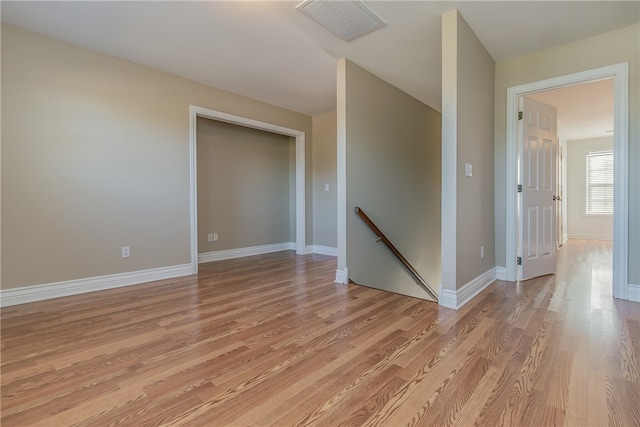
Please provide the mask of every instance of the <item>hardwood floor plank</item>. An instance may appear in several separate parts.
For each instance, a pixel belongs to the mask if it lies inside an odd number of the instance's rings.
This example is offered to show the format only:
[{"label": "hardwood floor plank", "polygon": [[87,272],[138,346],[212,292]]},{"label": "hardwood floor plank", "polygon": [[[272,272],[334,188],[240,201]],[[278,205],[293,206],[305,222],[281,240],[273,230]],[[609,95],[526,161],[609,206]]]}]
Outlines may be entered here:
[{"label": "hardwood floor plank", "polygon": [[[405,338],[393,334],[384,338],[376,337],[369,341],[368,349],[358,355],[356,349],[350,350],[349,355],[351,363],[346,364],[339,362],[346,354],[341,355],[313,374],[324,378],[322,382],[309,383],[307,375],[287,390],[287,394],[292,391],[297,391],[297,394],[281,404],[275,406],[276,410],[271,413],[260,422],[262,424],[267,421],[272,425],[311,425],[315,423],[325,424],[327,418],[339,411],[341,417],[345,415],[338,408],[342,405],[348,404],[349,400],[366,391],[364,387],[355,387],[336,391],[341,384],[355,382],[358,374],[364,370],[369,370],[388,355],[393,353],[404,344]],[[391,366],[389,370],[395,372],[395,367]],[[335,405],[326,403],[335,401]]]},{"label": "hardwood floor plank", "polygon": [[[42,425],[43,427],[60,426],[66,426],[76,424],[79,420],[83,420],[79,425],[95,425],[93,419],[104,419],[107,414],[116,417],[121,421],[137,413],[143,407],[150,404],[150,400],[140,391],[128,389],[119,389],[110,393],[106,396],[99,396],[81,403],[65,411],[60,412],[51,415],[38,421],[33,425]],[[122,408],[126,408],[123,412]]]},{"label": "hardwood floor plank", "polygon": [[561,409],[551,406],[545,406],[543,417],[540,425],[545,426],[562,426],[566,424],[565,419],[565,412]]},{"label": "hardwood floor plank", "polygon": [[548,331],[551,324],[551,316],[545,315],[541,320],[537,334],[533,339],[533,343],[520,371],[518,378],[512,388],[511,394],[508,399],[508,403],[500,417],[501,424],[517,425],[523,423],[523,413],[533,389],[536,377],[538,375],[540,367],[544,365]]},{"label": "hardwood floor plank", "polygon": [[[366,425],[394,425],[404,420],[411,419],[415,412],[416,407],[421,408],[424,401],[423,396],[432,395],[447,379],[456,365],[468,358],[469,348],[473,346],[495,322],[495,319],[477,317],[473,322],[466,325],[448,342],[444,346],[441,351],[429,360],[426,364],[417,357],[413,362],[402,370],[400,376],[408,382],[389,402],[364,424]],[[446,363],[442,362],[446,359]]]},{"label": "hardwood floor plank", "polygon": [[487,399],[495,389],[501,377],[501,370],[494,366],[489,366],[487,370],[480,379],[471,396],[460,410],[458,416],[452,421],[451,426],[462,427],[476,425],[477,420],[487,404]]},{"label": "hardwood floor plank", "polygon": [[117,381],[117,377],[106,379],[98,380],[89,384],[79,384],[71,391],[63,391],[51,390],[56,395],[34,402],[27,402],[20,406],[19,411],[13,411],[9,414],[5,416],[4,409],[2,419],[3,425],[30,425],[36,422],[41,422],[46,423],[50,417],[79,405],[86,401],[91,400],[100,395],[110,394],[118,390]]},{"label": "hardwood floor plank", "polygon": [[565,280],[560,280],[557,285],[555,289],[552,297],[547,308],[547,310],[558,312],[561,305],[565,296],[565,291],[567,284]]},{"label": "hardwood floor plank", "polygon": [[514,383],[520,379],[519,376],[528,354],[532,345],[532,338],[524,335],[517,341],[518,345],[514,350],[503,369],[498,381],[486,400],[484,406],[475,422],[478,425],[499,425],[503,413],[509,403],[509,399]]},{"label": "hardwood floor plank", "polygon": [[606,402],[608,409],[609,418],[608,421],[610,426],[635,426],[640,425],[640,386],[632,382],[609,376],[606,379],[606,394],[607,398]]},{"label": "hardwood floor plank", "polygon": [[626,322],[620,320],[619,324],[618,335],[619,342],[618,349],[618,354],[620,362],[620,368],[619,375],[625,380],[636,383],[640,383],[640,354],[638,354],[634,348],[631,336]]},{"label": "hardwood floor plank", "polygon": [[588,356],[586,352],[580,351],[570,355],[571,361],[571,372],[567,397],[566,421],[568,425],[579,426],[587,426],[588,390],[588,375],[589,369]]},{"label": "hardwood floor plank", "polygon": [[426,301],[352,284],[335,284],[335,258],[319,255],[297,255],[291,251],[204,264],[197,275],[4,308],[1,313],[0,416],[1,426],[104,426],[108,425],[225,426],[307,426],[418,425],[437,426],[505,425],[640,426],[640,304],[611,299],[611,242],[569,241],[559,252],[557,274],[517,283],[495,282],[457,312]]},{"label": "hardwood floor plank", "polygon": [[409,423],[410,425],[437,426],[451,426],[459,416],[462,410],[475,391],[480,381],[489,368],[490,363],[484,356],[484,352],[474,347],[463,361],[459,363],[437,390],[433,393],[422,407],[412,418]]},{"label": "hardwood floor plank", "polygon": [[[388,354],[392,354],[406,342],[405,338],[392,334],[377,341],[365,351],[361,353],[357,360],[353,359],[353,353],[349,354],[343,353],[338,357],[325,364],[318,369],[314,369],[289,386],[271,394],[268,400],[246,412],[239,418],[234,421],[237,425],[254,425],[266,422],[272,423],[280,416],[285,413],[297,414],[300,419],[294,422],[298,424],[308,411],[302,411],[298,407],[308,406],[313,399],[310,395],[317,395],[319,399],[313,404],[320,408],[324,407],[320,400],[325,394],[321,392],[322,388],[333,392],[336,388],[335,383],[344,383],[347,378],[351,378],[364,369],[380,360],[384,360]],[[294,424],[293,420],[278,420],[285,425]],[[344,357],[351,357],[352,363],[344,364]],[[390,366],[388,371],[396,373],[395,366]],[[331,398],[335,400],[339,393]]]},{"label": "hardwood floor plank", "polygon": [[587,420],[586,425],[593,426],[599,426],[610,425],[610,420],[620,418],[616,413],[611,413],[608,407],[612,406],[608,401],[608,396],[614,396],[614,394],[608,393],[612,390],[608,386],[606,375],[601,372],[592,370],[589,374],[587,385]]},{"label": "hardwood floor plank", "polygon": [[570,354],[565,351],[558,351],[557,356],[552,363],[548,365],[549,378],[549,382],[543,384],[543,387],[539,387],[539,391],[543,391],[547,390],[547,398],[546,402],[549,407],[565,411],[567,408],[567,404],[569,389],[571,383],[572,365],[572,360]]}]

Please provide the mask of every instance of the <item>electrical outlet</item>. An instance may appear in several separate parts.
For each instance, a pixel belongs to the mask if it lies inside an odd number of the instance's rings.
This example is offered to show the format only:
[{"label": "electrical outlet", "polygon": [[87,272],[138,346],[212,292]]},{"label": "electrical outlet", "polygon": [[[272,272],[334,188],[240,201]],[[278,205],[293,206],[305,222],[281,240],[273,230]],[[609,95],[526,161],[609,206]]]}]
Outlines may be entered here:
[{"label": "electrical outlet", "polygon": [[481,246],[480,249],[480,254],[481,258],[484,258],[484,246]]},{"label": "electrical outlet", "polygon": [[218,241],[218,233],[213,233],[213,241]]},{"label": "electrical outlet", "polygon": [[121,254],[122,258],[129,258],[130,256],[130,248],[129,246],[125,246],[121,248]]},{"label": "electrical outlet", "polygon": [[329,190],[329,184],[327,184],[329,183],[325,184],[325,192],[328,192]]},{"label": "electrical outlet", "polygon": [[213,240],[213,234],[208,234],[208,242],[212,242]]}]

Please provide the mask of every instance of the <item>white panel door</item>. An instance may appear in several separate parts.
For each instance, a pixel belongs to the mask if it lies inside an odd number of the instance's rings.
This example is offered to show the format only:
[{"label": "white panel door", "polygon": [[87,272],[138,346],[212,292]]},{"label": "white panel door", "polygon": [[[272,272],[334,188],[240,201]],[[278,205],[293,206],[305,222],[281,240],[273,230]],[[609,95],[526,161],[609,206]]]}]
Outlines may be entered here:
[{"label": "white panel door", "polygon": [[520,256],[522,261],[520,279],[523,280],[556,272],[556,189],[557,129],[556,108],[525,97],[522,104],[523,117],[521,124],[522,147],[521,156],[521,173],[520,180],[522,187],[520,202]]}]

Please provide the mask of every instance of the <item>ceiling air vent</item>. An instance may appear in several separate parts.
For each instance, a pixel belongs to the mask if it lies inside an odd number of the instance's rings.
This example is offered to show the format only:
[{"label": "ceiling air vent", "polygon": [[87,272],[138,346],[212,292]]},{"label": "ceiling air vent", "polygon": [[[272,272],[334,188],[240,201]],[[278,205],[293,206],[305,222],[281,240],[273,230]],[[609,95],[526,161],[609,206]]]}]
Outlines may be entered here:
[{"label": "ceiling air vent", "polygon": [[361,1],[357,0],[308,0],[295,7],[300,11],[337,36],[346,41],[350,41],[362,36],[387,24],[381,18]]}]

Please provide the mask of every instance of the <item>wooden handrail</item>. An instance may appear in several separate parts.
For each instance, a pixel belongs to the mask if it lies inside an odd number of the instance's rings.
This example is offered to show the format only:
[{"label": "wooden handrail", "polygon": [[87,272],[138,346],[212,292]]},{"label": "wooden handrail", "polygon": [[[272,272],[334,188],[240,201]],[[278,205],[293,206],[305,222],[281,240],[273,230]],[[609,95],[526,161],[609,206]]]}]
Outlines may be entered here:
[{"label": "wooden handrail", "polygon": [[355,206],[355,212],[369,227],[378,237],[377,241],[382,241],[402,263],[413,276],[421,287],[437,302],[438,300],[437,294],[434,292],[428,284],[408,261],[390,241],[375,224],[365,213],[361,208]]}]

